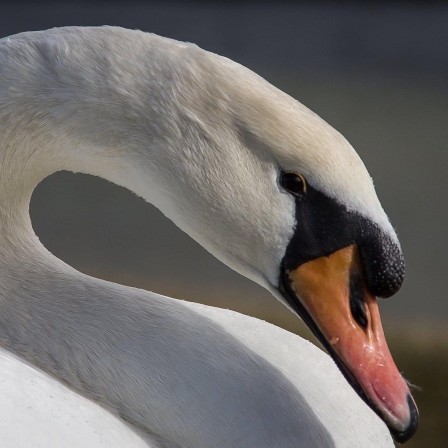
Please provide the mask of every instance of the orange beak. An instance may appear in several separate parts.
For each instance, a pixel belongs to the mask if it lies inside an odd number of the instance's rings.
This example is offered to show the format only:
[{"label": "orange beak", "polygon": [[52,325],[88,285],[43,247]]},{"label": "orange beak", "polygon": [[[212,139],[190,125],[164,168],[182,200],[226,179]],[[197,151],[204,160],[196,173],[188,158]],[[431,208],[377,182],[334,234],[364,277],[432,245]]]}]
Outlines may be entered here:
[{"label": "orange beak", "polygon": [[376,298],[368,291],[363,278],[357,247],[353,244],[326,257],[318,258],[305,263],[296,268],[285,273],[290,302],[299,312],[331,354],[348,380],[361,396],[386,423],[397,441],[401,442],[410,438],[415,432],[418,419],[418,412],[407,385],[394,363],[386,342],[382,327]]}]

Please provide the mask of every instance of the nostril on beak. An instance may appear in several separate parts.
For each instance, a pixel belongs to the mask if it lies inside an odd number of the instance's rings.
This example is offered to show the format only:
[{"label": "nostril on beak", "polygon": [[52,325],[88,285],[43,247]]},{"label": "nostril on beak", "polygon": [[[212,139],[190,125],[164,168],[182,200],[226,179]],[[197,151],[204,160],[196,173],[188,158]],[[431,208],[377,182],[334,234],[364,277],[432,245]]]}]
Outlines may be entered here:
[{"label": "nostril on beak", "polygon": [[349,298],[351,312],[355,320],[363,329],[367,328],[368,321],[364,299],[363,294],[363,283],[361,278],[358,273],[352,273],[350,276],[350,283],[349,287],[350,299]]}]

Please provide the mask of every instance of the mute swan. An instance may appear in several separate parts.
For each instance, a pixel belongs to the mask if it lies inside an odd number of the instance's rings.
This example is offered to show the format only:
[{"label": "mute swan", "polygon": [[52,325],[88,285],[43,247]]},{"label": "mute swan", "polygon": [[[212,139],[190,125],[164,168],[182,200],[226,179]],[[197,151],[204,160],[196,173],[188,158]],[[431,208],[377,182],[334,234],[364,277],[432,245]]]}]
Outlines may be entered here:
[{"label": "mute swan", "polygon": [[[45,446],[135,446],[196,448],[249,447],[383,447],[394,446],[382,418],[398,441],[406,441],[416,429],[418,413],[407,386],[393,362],[384,339],[375,296],[392,296],[402,284],[404,267],[398,239],[379,202],[365,167],[348,142],[315,114],[244,67],[191,45],[145,33],[112,27],[90,28],[71,27],[11,36],[0,41],[0,336],[2,433],[11,446],[27,446],[26,436]],[[153,204],[224,263],[263,286],[307,322],[326,347],[362,401],[327,355],[303,340],[269,324],[233,312],[184,302],[82,275],[49,253],[33,233],[28,210],[32,191],[41,180],[59,169],[94,174],[131,190]],[[129,426],[111,414],[121,416]]]}]

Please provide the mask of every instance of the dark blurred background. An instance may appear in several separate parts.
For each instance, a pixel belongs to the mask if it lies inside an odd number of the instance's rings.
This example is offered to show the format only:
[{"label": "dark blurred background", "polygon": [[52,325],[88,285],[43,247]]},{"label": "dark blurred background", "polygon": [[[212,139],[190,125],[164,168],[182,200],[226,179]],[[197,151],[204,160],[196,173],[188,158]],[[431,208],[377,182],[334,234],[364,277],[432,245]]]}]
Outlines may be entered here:
[{"label": "dark blurred background", "polygon": [[[124,1],[22,2],[0,3],[0,36],[63,25],[117,25],[149,31],[181,40],[194,42],[203,48],[229,57],[249,67],[312,109],[345,135],[362,157],[375,181],[378,194],[399,235],[407,261],[407,279],[399,295],[381,302],[385,328],[398,364],[408,378],[422,390],[414,392],[421,410],[421,429],[409,447],[448,447],[448,394],[445,383],[448,373],[448,310],[446,268],[448,253],[447,227],[448,111],[448,5],[428,3],[344,3],[220,2]],[[155,209],[121,188],[89,176],[58,173],[45,180],[35,192],[31,206],[33,222],[37,233],[48,249],[81,271],[107,279],[177,297],[235,309],[265,319],[310,338],[309,334],[297,320],[265,291],[226,268],[178,230]]]}]

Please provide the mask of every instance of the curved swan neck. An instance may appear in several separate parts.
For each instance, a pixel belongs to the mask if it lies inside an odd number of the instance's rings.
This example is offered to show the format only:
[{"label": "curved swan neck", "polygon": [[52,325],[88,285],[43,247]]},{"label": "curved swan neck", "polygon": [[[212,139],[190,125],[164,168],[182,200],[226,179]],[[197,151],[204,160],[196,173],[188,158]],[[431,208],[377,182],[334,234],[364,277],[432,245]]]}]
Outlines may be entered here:
[{"label": "curved swan neck", "polygon": [[[166,146],[177,125],[171,121],[172,131],[158,129],[164,121],[157,116],[157,98],[148,110],[152,115],[141,122],[132,112],[133,105],[128,93],[117,90],[117,82],[106,86],[107,92],[97,90],[114,75],[102,67],[96,68],[110,75],[99,79],[85,66],[82,73],[73,70],[73,59],[55,70],[57,56],[51,61],[41,60],[45,52],[38,42],[20,49],[20,40],[0,46],[0,52],[7,62],[10,48],[35,62],[42,78],[38,79],[19,59],[0,65],[0,342],[2,346],[21,356],[135,424],[170,440],[169,446],[208,448],[212,446],[230,446],[226,441],[240,437],[245,440],[246,427],[228,421],[233,434],[223,425],[209,433],[215,411],[206,386],[207,378],[214,369],[208,365],[206,354],[215,341],[226,338],[226,334],[212,335],[217,327],[172,299],[94,279],[77,272],[45,250],[33,232],[29,214],[29,205],[33,190],[42,179],[59,170],[77,171],[100,176],[132,190],[166,211],[168,206],[159,187],[157,151]],[[211,409],[204,411],[211,421],[202,429],[200,425],[201,408],[204,404]],[[193,389],[182,383],[184,373],[189,379],[198,378],[198,385]],[[144,172],[139,168],[142,154],[149,145],[152,151],[146,151]],[[145,79],[136,73],[123,85],[132,89],[133,79]],[[196,412],[185,409],[185,403],[196,403]],[[184,403],[180,402],[176,388],[185,391]],[[23,76],[18,79],[11,76],[8,70],[13,74],[23,69]],[[219,391],[217,398],[223,403],[227,398]],[[163,114],[170,113],[166,104]],[[259,440],[260,435],[250,436]]]},{"label": "curved swan neck", "polygon": [[[24,73],[21,77],[0,88],[0,127],[8,137],[6,143],[13,159],[23,164],[18,168],[11,162],[11,171],[26,179],[28,197],[37,182],[50,173],[62,169],[96,175],[129,189],[157,207],[179,227],[227,265],[268,288],[277,285],[279,263],[294,225],[293,201],[285,195],[278,197],[278,188],[275,180],[278,165],[266,149],[249,148],[242,134],[240,118],[230,105],[232,93],[227,83],[218,84],[217,72],[228,70],[225,60],[194,47],[142,33],[132,33],[122,30],[89,30],[82,33],[70,30],[50,37],[37,33],[0,42],[0,52],[8,63],[0,67],[0,78],[9,80],[19,69]],[[25,158],[33,157],[29,165],[37,168],[30,179],[20,171],[24,166],[21,150]],[[262,190],[247,188],[264,178],[268,179]],[[285,220],[279,213],[265,214],[267,209],[291,212]],[[253,232],[254,221],[259,231]]]}]

